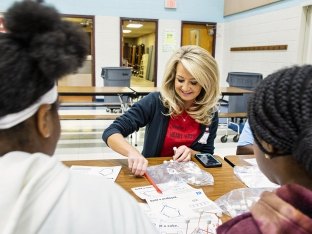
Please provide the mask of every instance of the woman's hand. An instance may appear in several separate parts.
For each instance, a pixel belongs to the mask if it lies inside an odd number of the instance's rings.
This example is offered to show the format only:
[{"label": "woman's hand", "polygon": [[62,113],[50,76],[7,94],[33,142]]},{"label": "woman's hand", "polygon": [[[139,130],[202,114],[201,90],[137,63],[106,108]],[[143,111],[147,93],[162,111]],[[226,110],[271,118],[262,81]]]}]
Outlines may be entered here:
[{"label": "woman's hand", "polygon": [[131,170],[134,175],[139,176],[143,176],[146,171],[148,164],[148,160],[138,152],[136,152],[134,151],[128,155],[128,166],[130,170]]},{"label": "woman's hand", "polygon": [[109,147],[118,153],[128,157],[128,166],[134,175],[139,176],[143,176],[146,171],[148,164],[148,162],[142,154],[134,147],[127,141],[125,139],[120,133],[116,133],[107,138],[107,142]]},{"label": "woman's hand", "polygon": [[186,162],[191,160],[192,153],[192,149],[184,145],[179,146],[175,151],[175,155],[174,153],[173,160],[176,161],[181,162],[183,162],[181,161]]}]

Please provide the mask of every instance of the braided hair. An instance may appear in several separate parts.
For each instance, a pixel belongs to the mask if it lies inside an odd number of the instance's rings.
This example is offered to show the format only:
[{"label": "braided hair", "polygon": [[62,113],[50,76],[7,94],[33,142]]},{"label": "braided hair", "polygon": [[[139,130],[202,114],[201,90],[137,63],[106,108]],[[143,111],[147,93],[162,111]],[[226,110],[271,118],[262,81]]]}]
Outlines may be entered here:
[{"label": "braided hair", "polygon": [[52,7],[33,1],[22,1],[13,4],[4,15],[4,23],[8,33],[0,33],[0,117],[23,110],[34,103],[45,93],[53,87],[56,81],[65,75],[75,72],[82,65],[88,50],[87,36],[79,27],[69,22],[62,21],[58,12]]},{"label": "braided hair", "polygon": [[[312,65],[305,65],[303,66],[294,66],[289,68],[285,68],[270,75],[261,82],[257,88],[249,103],[248,114],[250,125],[255,141],[263,152],[271,156],[277,156],[290,155],[310,173],[312,173]],[[263,146],[263,141],[271,145],[274,149],[270,151]]]}]

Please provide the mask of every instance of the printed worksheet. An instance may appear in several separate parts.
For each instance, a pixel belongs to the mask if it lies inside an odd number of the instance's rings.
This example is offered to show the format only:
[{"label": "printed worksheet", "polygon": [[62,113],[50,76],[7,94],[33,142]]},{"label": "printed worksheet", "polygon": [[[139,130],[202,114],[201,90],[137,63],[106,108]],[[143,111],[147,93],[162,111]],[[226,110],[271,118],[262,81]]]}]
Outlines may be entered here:
[{"label": "printed worksheet", "polygon": [[244,161],[245,161],[253,166],[258,166],[257,162],[255,158],[251,158],[253,159],[244,159]]},{"label": "printed worksheet", "polygon": [[175,213],[173,210],[178,210],[178,213],[185,216],[197,216],[198,212],[205,211],[213,213],[217,213],[222,212],[220,208],[211,200],[206,196],[202,189],[193,189],[192,191],[184,193],[160,196],[155,198],[145,199],[152,210],[157,212],[160,216],[164,216],[168,217],[168,211]]},{"label": "printed worksheet", "polygon": [[134,193],[140,198],[145,200],[145,199],[162,196],[165,195],[175,194],[179,194],[189,192],[194,190],[195,189],[191,186],[184,182],[180,181],[173,184],[171,183],[165,183],[156,185],[161,189],[162,193],[163,194],[158,193],[155,188],[151,185],[147,186],[137,187],[131,188]]},{"label": "printed worksheet", "polygon": [[146,200],[150,208],[149,216],[154,224],[162,234],[163,233],[215,233],[216,228],[221,224],[220,218],[222,214],[221,209],[205,195],[202,189],[193,189],[192,191],[174,195],[165,195],[149,199],[148,197]]},{"label": "printed worksheet", "polygon": [[104,179],[109,180],[113,182],[115,181],[121,169],[121,166],[105,167],[87,166],[75,166],[75,165],[70,168],[73,173],[80,173],[89,174],[91,175],[103,177]]}]

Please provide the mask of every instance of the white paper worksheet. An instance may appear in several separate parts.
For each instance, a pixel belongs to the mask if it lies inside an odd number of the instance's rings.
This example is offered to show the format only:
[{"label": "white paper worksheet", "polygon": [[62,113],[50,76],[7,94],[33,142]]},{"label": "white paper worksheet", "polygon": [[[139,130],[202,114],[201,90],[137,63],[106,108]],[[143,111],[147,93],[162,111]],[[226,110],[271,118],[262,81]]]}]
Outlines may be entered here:
[{"label": "white paper worksheet", "polygon": [[75,165],[70,168],[73,173],[81,173],[88,174],[96,176],[99,176],[107,180],[109,180],[113,182],[115,181],[121,169],[121,166],[104,167],[88,166],[75,166]]},{"label": "white paper worksheet", "polygon": [[156,185],[161,189],[162,193],[163,194],[158,193],[155,188],[151,185],[147,186],[137,187],[131,188],[134,193],[140,198],[144,200],[150,198],[162,196],[164,195],[177,194],[189,192],[194,190],[195,189],[186,183],[181,181],[173,184],[171,183],[165,183]]},{"label": "white paper worksheet", "polygon": [[215,233],[215,229],[220,225],[221,221],[217,214],[221,215],[221,209],[205,195],[202,189],[195,189],[192,191],[173,195],[166,195],[153,198],[146,200],[150,208],[149,217],[153,217],[152,221],[161,233],[206,233],[209,229],[209,233]]},{"label": "white paper worksheet", "polygon": [[255,159],[246,159],[244,160],[252,165],[250,166],[235,166],[234,169],[234,173],[247,187],[252,188],[267,188],[265,187],[272,188],[276,188],[280,186],[276,184],[271,182],[261,171],[258,166]]}]

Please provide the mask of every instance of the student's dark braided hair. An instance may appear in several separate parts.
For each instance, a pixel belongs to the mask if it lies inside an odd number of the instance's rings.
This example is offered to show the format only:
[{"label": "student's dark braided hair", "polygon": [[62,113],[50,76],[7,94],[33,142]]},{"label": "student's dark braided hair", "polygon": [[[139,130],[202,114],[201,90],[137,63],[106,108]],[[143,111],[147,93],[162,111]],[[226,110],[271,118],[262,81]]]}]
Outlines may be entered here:
[{"label": "student's dark braided hair", "polygon": [[0,33],[0,117],[23,110],[34,103],[40,97],[45,93],[52,88],[56,81],[65,75],[75,72],[82,64],[88,51],[88,47],[86,34],[77,26],[65,21],[62,21],[57,11],[53,8],[34,1],[24,1],[20,2],[16,2],[7,12],[4,17],[5,25],[7,33]]},{"label": "student's dark braided hair", "polygon": [[[256,142],[263,152],[269,155],[292,155],[298,163],[304,166],[308,172],[312,173],[312,65],[305,65],[303,66],[295,66],[280,70],[270,75],[261,82],[257,88],[249,103],[248,116],[251,128]],[[263,141],[269,144],[273,147],[273,151],[269,152],[263,145]]]}]

